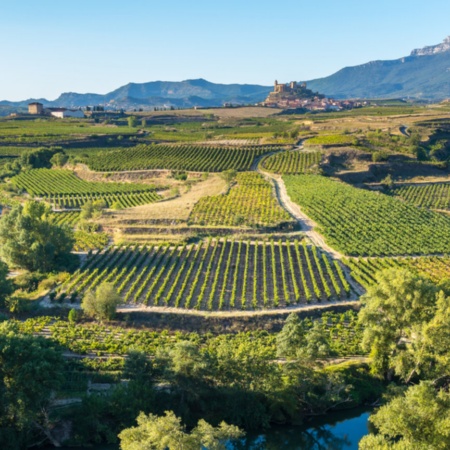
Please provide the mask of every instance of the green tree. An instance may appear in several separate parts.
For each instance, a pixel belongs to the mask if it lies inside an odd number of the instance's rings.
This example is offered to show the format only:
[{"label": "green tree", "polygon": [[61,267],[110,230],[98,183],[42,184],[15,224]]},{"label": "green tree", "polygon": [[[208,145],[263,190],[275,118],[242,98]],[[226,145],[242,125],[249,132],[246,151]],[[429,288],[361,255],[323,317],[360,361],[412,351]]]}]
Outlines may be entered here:
[{"label": "green tree", "polygon": [[4,262],[0,260],[0,307],[4,306],[6,298],[13,292],[13,285],[12,280],[7,278],[8,274],[8,266]]},{"label": "green tree", "polygon": [[129,116],[127,120],[128,122],[128,126],[131,128],[135,128],[137,125],[137,118],[134,116]]},{"label": "green tree", "polygon": [[164,416],[159,417],[155,415],[151,414],[147,416],[141,412],[137,419],[138,426],[123,430],[119,435],[121,450],[198,450],[202,448],[208,448],[208,450],[226,450],[227,446],[227,441],[237,439],[245,434],[238,428],[223,422],[217,427],[213,427],[203,420],[199,421],[197,427],[188,433],[178,417],[171,411],[166,411]]},{"label": "green tree", "polygon": [[422,382],[421,384],[410,387],[404,394],[396,397],[370,417],[370,421],[377,428],[378,434],[365,436],[360,442],[359,446],[360,450],[407,450],[411,449],[418,450],[445,450],[450,448],[450,393],[443,390],[439,390],[429,382]]},{"label": "green tree", "polygon": [[398,356],[402,349],[401,340],[406,336],[412,335],[434,316],[436,300],[437,288],[427,279],[417,276],[405,269],[388,269],[377,273],[376,278],[376,283],[368,289],[366,294],[361,298],[362,308],[359,315],[359,321],[364,327],[363,339],[362,344],[364,349],[370,352],[372,359],[372,368],[375,373],[382,375],[389,375],[392,365],[392,360]]},{"label": "green tree", "polygon": [[59,153],[56,153],[51,157],[50,162],[53,165],[51,166],[59,167],[63,167],[67,162],[69,158],[68,157],[65,153],[61,152],[57,152]]},{"label": "green tree", "polygon": [[81,305],[82,310],[87,316],[96,318],[101,321],[106,320],[111,320],[115,317],[117,308],[122,300],[120,296],[112,283],[103,282],[105,283],[100,284],[95,291],[88,291],[83,298]]},{"label": "green tree", "polygon": [[313,327],[306,332],[304,345],[299,348],[297,352],[297,356],[307,359],[312,360],[320,359],[329,357],[331,354],[331,349],[328,335],[326,331],[322,325],[317,321],[315,321]]},{"label": "green tree", "polygon": [[25,168],[51,168],[52,165],[51,160],[54,155],[58,152],[61,152],[61,148],[39,148],[35,150],[24,152],[21,155],[19,160],[22,167]]},{"label": "green tree", "polygon": [[32,201],[27,201],[24,206],[20,205],[15,206],[9,213],[0,219],[0,255],[8,265],[23,268],[32,271],[48,272],[57,269],[65,268],[72,269],[78,262],[78,258],[70,253],[74,244],[73,231],[67,227],[55,225],[49,218],[50,208],[43,203]]},{"label": "green tree", "polygon": [[102,216],[103,211],[106,207],[106,203],[100,199],[99,200],[89,201],[85,202],[81,207],[80,218],[82,220],[96,219]]},{"label": "green tree", "polygon": [[[41,443],[43,435],[53,443],[57,441],[51,434],[53,423],[50,414],[50,405],[53,393],[58,389],[61,383],[64,364],[61,352],[57,349],[52,341],[44,338],[21,334],[16,325],[6,322],[0,325],[0,448],[25,448],[29,445]],[[16,446],[11,446],[11,441],[16,441]]]},{"label": "green tree", "polygon": [[305,332],[302,323],[297,314],[291,313],[286,319],[283,328],[278,334],[276,339],[277,351],[277,356],[280,357],[293,358],[297,357],[297,353],[301,347],[305,345]]},{"label": "green tree", "polygon": [[233,169],[231,169],[221,172],[220,176],[229,184],[233,181],[234,181],[237,175],[237,171]]}]

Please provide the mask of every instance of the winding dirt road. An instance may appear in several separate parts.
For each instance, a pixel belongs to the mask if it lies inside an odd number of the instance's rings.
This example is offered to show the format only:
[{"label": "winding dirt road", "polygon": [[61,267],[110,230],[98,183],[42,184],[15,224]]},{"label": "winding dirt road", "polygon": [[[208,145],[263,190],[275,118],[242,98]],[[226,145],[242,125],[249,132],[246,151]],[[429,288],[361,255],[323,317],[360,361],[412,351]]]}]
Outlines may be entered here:
[{"label": "winding dirt road", "polygon": [[[300,224],[301,230],[313,245],[320,248],[335,259],[340,260],[345,256],[331,247],[326,243],[324,238],[320,233],[316,231],[318,225],[302,211],[300,207],[290,199],[282,176],[264,171],[258,164],[255,169],[267,179],[273,182],[276,196],[281,206]],[[356,294],[360,295],[364,294],[364,290],[351,278],[348,268],[340,262],[342,268],[346,275],[347,280]],[[296,151],[303,151],[304,149],[301,141],[296,147]]]}]

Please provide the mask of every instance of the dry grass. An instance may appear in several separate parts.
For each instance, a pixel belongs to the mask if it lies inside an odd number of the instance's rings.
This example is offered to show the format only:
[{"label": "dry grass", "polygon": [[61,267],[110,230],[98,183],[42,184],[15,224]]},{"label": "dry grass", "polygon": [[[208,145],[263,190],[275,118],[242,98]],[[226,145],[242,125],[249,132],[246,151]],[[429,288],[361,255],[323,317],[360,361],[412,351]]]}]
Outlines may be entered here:
[{"label": "dry grass", "polygon": [[207,180],[198,182],[187,191],[181,191],[181,195],[174,199],[156,203],[125,209],[121,211],[113,212],[114,220],[108,220],[109,216],[106,216],[107,223],[104,225],[112,226],[114,221],[139,220],[163,219],[176,220],[187,220],[195,204],[200,198],[210,195],[218,195],[226,189],[226,182],[217,174],[210,174]]}]

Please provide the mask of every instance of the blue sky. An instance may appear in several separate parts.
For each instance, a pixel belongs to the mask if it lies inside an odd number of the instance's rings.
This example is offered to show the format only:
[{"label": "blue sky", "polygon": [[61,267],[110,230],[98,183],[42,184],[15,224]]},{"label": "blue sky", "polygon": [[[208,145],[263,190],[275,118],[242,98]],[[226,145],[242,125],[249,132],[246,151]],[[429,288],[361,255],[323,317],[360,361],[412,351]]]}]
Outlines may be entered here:
[{"label": "blue sky", "polygon": [[441,42],[450,32],[450,2],[446,0],[380,0],[368,2],[364,0],[269,1],[265,0],[133,0],[129,2],[112,0],[16,0],[3,2],[0,6],[0,99],[17,100],[42,97],[54,100],[62,91],[106,93],[129,82],[143,82],[157,80],[176,81],[201,77],[217,83],[251,83],[269,85],[274,81],[307,80],[329,75],[343,67],[360,64],[377,59],[395,59],[409,54],[412,49]]}]

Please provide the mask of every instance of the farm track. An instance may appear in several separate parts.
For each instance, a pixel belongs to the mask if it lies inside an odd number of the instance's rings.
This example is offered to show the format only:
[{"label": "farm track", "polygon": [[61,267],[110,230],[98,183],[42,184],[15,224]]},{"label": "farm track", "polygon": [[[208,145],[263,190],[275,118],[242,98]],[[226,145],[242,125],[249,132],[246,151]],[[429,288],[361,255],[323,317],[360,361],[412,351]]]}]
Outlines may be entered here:
[{"label": "farm track", "polygon": [[291,305],[293,306],[258,310],[234,311],[209,311],[193,309],[187,309],[172,307],[161,307],[159,306],[145,307],[145,305],[124,305],[118,308],[118,312],[123,313],[145,312],[166,313],[182,315],[191,315],[226,318],[230,317],[270,315],[287,314],[298,311],[305,311],[319,309],[328,309],[337,306],[356,306],[360,304],[359,300],[349,300],[345,301],[324,301],[319,303],[311,304]]},{"label": "farm track", "polygon": [[[340,261],[346,256],[326,244],[324,237],[315,230],[318,225],[303,212],[298,205],[291,200],[287,192],[287,190],[281,175],[272,174],[260,168],[259,163],[263,157],[261,157],[256,165],[255,170],[266,178],[272,181],[275,189],[275,194],[280,205],[299,223],[301,230],[314,246],[321,248],[326,253],[339,261],[339,263],[346,276],[347,280],[351,286],[352,290],[359,296],[365,293],[364,289],[352,279],[349,269]],[[294,149],[296,151],[304,151],[303,141],[300,141]],[[273,152],[270,154],[275,154],[280,152]]]}]

